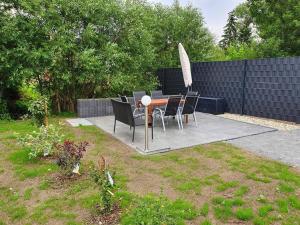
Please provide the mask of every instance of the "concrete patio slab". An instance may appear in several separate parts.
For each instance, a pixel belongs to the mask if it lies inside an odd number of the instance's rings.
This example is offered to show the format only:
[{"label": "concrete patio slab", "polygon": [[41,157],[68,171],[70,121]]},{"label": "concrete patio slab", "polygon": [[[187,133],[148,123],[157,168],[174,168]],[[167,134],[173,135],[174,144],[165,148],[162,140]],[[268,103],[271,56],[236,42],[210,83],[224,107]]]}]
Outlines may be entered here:
[{"label": "concrete patio slab", "polygon": [[132,133],[127,125],[117,122],[116,133],[113,133],[114,116],[88,118],[89,121],[106,132],[112,135],[127,145],[133,148],[143,154],[150,154],[167,151],[203,144],[220,141],[230,140],[247,136],[255,135],[275,131],[275,129],[257,125],[237,121],[203,113],[197,113],[198,127],[191,118],[189,123],[184,125],[184,129],[179,131],[176,120],[170,118],[166,124],[166,132],[163,132],[160,120],[155,123],[159,126],[154,128],[154,139],[151,141],[151,129],[149,129],[149,151],[145,152],[144,149],[144,143],[145,139],[144,134],[144,126],[137,126],[136,131],[135,139],[134,143],[131,141]]},{"label": "concrete patio slab", "polygon": [[85,119],[81,118],[78,118],[74,119],[66,119],[67,122],[73,127],[77,127],[81,125],[84,126],[89,126],[94,125],[91,122]]},{"label": "concrete patio slab", "polygon": [[272,159],[281,161],[290,165],[300,167],[300,129],[296,130],[286,131],[279,131],[268,133],[266,133],[254,136],[250,136],[228,141],[228,142],[244,149],[255,153]]}]

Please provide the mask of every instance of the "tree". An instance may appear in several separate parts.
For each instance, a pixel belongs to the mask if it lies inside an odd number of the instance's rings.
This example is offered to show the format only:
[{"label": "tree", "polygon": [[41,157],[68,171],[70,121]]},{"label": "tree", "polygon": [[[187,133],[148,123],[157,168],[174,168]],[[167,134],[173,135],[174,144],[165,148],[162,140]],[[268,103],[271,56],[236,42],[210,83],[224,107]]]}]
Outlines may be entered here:
[{"label": "tree", "polygon": [[235,43],[238,41],[237,26],[237,19],[234,13],[234,11],[233,11],[229,13],[229,15],[227,23],[224,29],[224,34],[222,35],[222,39],[219,43],[220,47],[221,47],[224,49],[228,48],[231,44]]},{"label": "tree", "polygon": [[191,61],[200,61],[209,59],[213,50],[214,46],[212,35],[210,33],[204,26],[204,20],[199,10],[191,6],[181,7],[177,1],[170,7],[165,7],[161,5],[156,5],[154,9],[155,13],[152,27],[154,36],[154,41],[153,45],[155,48],[157,68],[166,67],[177,67],[179,64],[178,43],[182,43],[189,55]]},{"label": "tree", "polygon": [[253,22],[252,17],[251,17],[248,4],[246,3],[241,3],[235,8],[233,12],[237,19],[237,26],[238,42],[244,44],[250,44],[251,41],[253,41],[253,28],[252,30]]},{"label": "tree", "polygon": [[264,51],[262,52],[263,56],[279,56],[288,55],[293,56],[300,55],[300,0],[248,0],[249,7],[251,16],[257,28],[259,36],[262,39],[261,44]]},{"label": "tree", "polygon": [[189,53],[191,60],[204,60],[209,58],[213,43],[211,35],[203,25],[203,19],[200,12],[191,6],[181,7],[177,1],[172,7],[153,5],[144,0],[40,0],[6,0],[0,7],[0,50],[0,76],[0,86],[7,86],[11,83],[25,83],[35,85],[41,94],[49,96],[51,100],[54,111],[74,111],[76,107],[76,99],[82,98],[116,96],[118,94],[130,94],[132,90],[143,89],[147,90],[154,89],[156,84],[155,73],[157,68],[175,66],[179,64],[178,51],[177,47],[179,42],[183,43]]}]

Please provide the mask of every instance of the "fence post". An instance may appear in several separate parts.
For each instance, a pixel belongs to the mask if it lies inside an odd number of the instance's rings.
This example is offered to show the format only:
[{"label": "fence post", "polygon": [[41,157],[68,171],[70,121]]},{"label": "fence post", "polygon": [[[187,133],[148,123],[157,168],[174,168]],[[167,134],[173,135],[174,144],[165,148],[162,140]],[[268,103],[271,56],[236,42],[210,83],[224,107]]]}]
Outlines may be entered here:
[{"label": "fence post", "polygon": [[247,68],[248,60],[244,60],[244,69],[243,73],[242,88],[242,96],[241,111],[241,115],[244,115],[245,99],[245,92],[246,84]]}]

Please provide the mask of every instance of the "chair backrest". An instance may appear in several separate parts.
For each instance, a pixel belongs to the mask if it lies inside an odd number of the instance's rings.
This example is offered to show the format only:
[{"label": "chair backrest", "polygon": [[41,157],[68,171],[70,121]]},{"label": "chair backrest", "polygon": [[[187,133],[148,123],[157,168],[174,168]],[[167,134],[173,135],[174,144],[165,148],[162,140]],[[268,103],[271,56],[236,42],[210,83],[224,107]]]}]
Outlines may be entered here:
[{"label": "chair backrest", "polygon": [[146,95],[146,92],[144,91],[135,91],[134,90],[133,95],[135,106],[137,106],[138,102],[141,100],[144,95]]},{"label": "chair backrest", "polygon": [[168,102],[165,109],[165,114],[163,115],[168,116],[175,116],[177,114],[178,108],[180,104],[182,97],[183,96],[171,96],[168,98]]},{"label": "chair backrest", "polygon": [[128,103],[129,102],[127,97],[125,96],[120,96],[121,101],[123,102],[127,102]]},{"label": "chair backrest", "polygon": [[183,104],[182,114],[184,115],[189,114],[193,114],[195,111],[198,101],[198,96],[196,95],[190,95],[192,96],[187,95],[185,98],[184,105]]},{"label": "chair backrest", "polygon": [[163,95],[162,90],[154,90],[156,91],[151,91],[151,98],[154,99],[158,99],[163,98]]},{"label": "chair backrest", "polygon": [[130,103],[124,102],[119,101],[114,99],[111,99],[111,103],[112,103],[113,110],[115,117],[115,119],[125,124],[133,126],[136,125],[133,123],[135,123],[132,110]]},{"label": "chair backrest", "polygon": [[196,91],[188,91],[186,95],[189,96],[198,96],[198,92]]}]

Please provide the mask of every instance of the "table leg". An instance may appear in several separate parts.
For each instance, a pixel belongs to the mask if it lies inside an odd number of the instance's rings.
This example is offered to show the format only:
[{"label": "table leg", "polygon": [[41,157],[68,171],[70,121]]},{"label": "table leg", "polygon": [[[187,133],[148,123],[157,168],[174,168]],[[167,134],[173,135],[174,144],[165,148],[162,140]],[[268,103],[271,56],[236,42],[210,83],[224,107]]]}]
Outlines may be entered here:
[{"label": "table leg", "polygon": [[185,123],[188,123],[188,115],[185,115]]},{"label": "table leg", "polygon": [[153,108],[150,104],[148,107],[148,123],[149,127],[152,127],[152,123],[153,115],[152,117],[153,109]]}]

